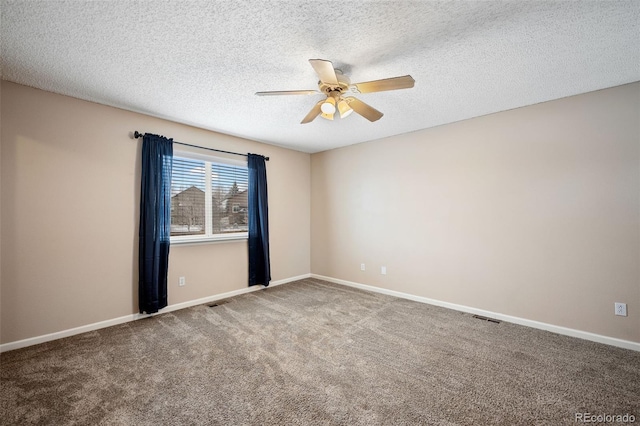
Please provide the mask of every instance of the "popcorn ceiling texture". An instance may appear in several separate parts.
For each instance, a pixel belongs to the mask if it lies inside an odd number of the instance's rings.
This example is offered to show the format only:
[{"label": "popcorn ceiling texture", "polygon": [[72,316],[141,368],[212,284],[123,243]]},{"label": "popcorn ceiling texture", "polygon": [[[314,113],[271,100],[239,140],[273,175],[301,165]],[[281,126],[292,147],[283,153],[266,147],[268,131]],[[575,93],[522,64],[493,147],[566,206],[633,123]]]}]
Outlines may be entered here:
[{"label": "popcorn ceiling texture", "polygon": [[[316,152],[426,128],[640,80],[640,1],[525,2],[519,1],[496,2],[296,1],[18,1],[1,0],[2,78],[17,83],[233,135],[308,152]],[[360,99],[386,114],[373,124],[356,115],[330,122],[319,118],[307,125],[298,124],[322,95],[266,97],[255,97],[255,91],[316,89],[317,78],[307,59],[326,58],[357,82],[411,74],[417,82],[413,89],[358,95]]]}]

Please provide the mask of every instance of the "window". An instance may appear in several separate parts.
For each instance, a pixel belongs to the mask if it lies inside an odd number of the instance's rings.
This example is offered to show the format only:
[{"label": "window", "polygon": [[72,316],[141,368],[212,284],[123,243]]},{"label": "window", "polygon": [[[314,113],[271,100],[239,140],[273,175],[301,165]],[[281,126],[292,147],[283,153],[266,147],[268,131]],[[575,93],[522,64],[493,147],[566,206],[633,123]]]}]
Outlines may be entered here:
[{"label": "window", "polygon": [[248,171],[246,163],[227,159],[182,152],[175,152],[173,160],[171,191],[171,243],[223,240],[227,239],[246,238],[248,229]]}]

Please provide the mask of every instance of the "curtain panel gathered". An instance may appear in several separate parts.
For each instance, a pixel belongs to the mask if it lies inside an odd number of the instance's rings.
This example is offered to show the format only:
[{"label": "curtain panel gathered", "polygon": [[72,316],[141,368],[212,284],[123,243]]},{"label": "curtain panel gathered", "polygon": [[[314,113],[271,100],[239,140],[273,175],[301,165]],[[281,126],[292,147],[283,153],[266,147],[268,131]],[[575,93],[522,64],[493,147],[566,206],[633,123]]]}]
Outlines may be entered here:
[{"label": "curtain panel gathered", "polygon": [[167,306],[167,280],[168,260],[170,244],[171,200],[171,179],[173,156],[173,140],[147,133],[143,137],[139,238],[139,312],[154,313]]},{"label": "curtain panel gathered", "polygon": [[269,245],[268,209],[267,190],[267,181],[265,161],[265,157],[254,154],[248,154],[248,212],[249,216],[248,243],[249,257],[248,261],[249,265],[249,286],[261,284],[267,287],[271,279],[270,270]]}]

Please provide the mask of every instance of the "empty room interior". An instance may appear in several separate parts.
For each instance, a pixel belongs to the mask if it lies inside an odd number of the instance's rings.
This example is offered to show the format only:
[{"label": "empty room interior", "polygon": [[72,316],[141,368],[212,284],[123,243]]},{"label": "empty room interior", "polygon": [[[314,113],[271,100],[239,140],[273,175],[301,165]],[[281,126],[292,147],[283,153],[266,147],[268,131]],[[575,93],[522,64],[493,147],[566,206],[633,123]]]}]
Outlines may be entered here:
[{"label": "empty room interior", "polygon": [[[1,1],[0,174],[0,424],[510,424],[632,423],[640,420],[640,1],[337,2],[331,1]],[[160,147],[170,149],[152,176],[146,159]]]}]

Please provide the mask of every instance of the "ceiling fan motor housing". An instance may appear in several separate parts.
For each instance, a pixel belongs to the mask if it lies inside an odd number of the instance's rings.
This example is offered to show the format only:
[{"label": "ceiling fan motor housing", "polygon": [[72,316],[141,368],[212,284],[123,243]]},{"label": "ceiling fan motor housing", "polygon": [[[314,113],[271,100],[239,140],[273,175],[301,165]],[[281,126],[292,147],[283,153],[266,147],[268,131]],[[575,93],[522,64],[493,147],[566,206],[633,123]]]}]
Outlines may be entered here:
[{"label": "ceiling fan motor housing", "polygon": [[337,98],[343,93],[348,92],[351,84],[350,80],[347,76],[343,75],[340,70],[336,69],[335,72],[337,80],[337,84],[329,83],[321,81],[318,82],[318,86],[321,92],[333,97]]}]

